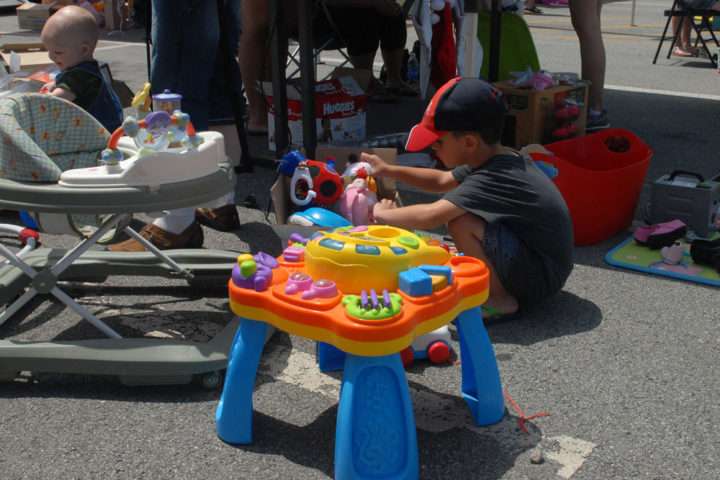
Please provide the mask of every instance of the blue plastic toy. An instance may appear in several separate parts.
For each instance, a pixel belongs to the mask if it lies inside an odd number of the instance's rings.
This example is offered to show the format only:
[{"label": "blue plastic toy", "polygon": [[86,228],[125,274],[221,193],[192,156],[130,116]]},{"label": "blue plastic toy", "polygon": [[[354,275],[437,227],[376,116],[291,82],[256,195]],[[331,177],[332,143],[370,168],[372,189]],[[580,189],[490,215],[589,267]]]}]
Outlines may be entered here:
[{"label": "blue plastic toy", "polygon": [[311,207],[303,211],[297,212],[290,216],[287,223],[305,226],[316,226],[324,228],[335,228],[351,226],[351,223],[346,219],[340,215],[324,208],[316,207]]}]

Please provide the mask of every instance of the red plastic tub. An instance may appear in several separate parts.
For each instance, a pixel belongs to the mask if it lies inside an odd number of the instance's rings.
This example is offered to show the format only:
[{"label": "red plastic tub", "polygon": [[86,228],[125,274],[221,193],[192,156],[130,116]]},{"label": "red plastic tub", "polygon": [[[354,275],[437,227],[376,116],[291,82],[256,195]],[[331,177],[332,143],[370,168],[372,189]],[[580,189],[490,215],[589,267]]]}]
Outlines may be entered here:
[{"label": "red plastic tub", "polygon": [[630,131],[622,129],[607,129],[597,133],[545,145],[554,155],[532,153],[533,159],[553,165],[557,171],[553,180],[567,203],[573,223],[575,245],[590,245],[604,240],[630,225],[653,151],[643,141]]}]

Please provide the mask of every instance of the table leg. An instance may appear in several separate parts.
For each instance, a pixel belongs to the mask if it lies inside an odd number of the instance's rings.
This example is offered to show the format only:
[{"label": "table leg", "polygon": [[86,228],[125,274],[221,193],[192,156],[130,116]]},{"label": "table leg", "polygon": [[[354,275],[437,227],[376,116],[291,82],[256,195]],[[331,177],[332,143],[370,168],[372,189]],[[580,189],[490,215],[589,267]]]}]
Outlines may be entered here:
[{"label": "table leg", "polygon": [[496,423],[504,417],[504,401],[498,368],[493,348],[483,322],[481,308],[477,307],[465,311],[458,316],[456,322],[460,340],[462,381],[462,394],[471,411],[473,417],[477,425],[488,425]]},{"label": "table leg", "polygon": [[257,370],[264,345],[266,333],[268,327],[266,323],[240,318],[240,325],[235,335],[230,352],[224,387],[216,412],[216,428],[217,434],[223,441],[233,444],[249,444],[252,440],[253,393]]},{"label": "table leg", "polygon": [[343,351],[325,342],[316,342],[316,359],[321,372],[341,371],[343,369],[346,355]]},{"label": "table leg", "polygon": [[335,454],[335,478],[339,480],[386,479],[418,479],[419,471],[416,432],[414,416],[404,369],[399,354],[379,357],[364,357],[347,354],[345,364],[337,418]]}]

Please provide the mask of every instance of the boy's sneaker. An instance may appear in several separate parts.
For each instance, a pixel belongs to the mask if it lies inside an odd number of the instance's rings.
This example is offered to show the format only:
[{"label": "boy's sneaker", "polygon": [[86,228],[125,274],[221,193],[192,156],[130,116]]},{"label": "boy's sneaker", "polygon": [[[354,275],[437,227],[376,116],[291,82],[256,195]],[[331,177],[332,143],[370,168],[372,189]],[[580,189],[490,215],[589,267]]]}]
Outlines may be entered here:
[{"label": "boy's sneaker", "polygon": [[588,115],[587,119],[586,132],[592,132],[609,128],[610,124],[607,115],[607,111],[603,109],[602,111],[597,111],[590,109]]}]

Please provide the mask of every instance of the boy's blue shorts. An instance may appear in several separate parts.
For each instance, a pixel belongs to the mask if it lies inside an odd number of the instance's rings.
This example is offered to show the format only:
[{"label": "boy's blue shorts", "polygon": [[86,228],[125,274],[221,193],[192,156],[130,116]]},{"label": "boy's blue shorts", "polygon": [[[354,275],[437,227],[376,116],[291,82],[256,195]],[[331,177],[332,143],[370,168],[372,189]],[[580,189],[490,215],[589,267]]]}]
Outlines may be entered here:
[{"label": "boy's blue shorts", "polygon": [[486,223],[485,235],[483,241],[483,249],[491,264],[491,268],[499,278],[501,283],[509,293],[518,300],[521,309],[537,305],[545,299],[555,294],[559,289],[550,284],[545,263],[539,255],[531,250],[518,238],[516,234],[501,222]]}]

